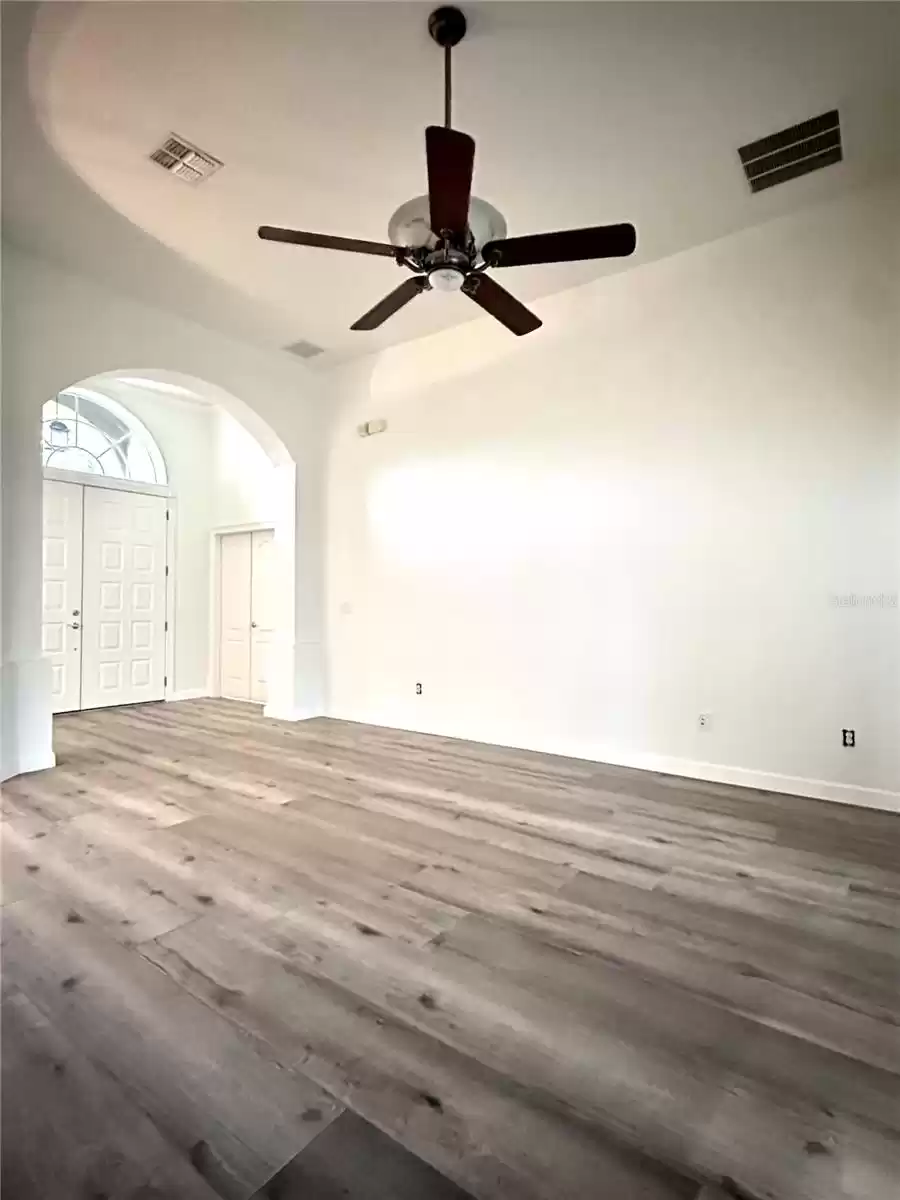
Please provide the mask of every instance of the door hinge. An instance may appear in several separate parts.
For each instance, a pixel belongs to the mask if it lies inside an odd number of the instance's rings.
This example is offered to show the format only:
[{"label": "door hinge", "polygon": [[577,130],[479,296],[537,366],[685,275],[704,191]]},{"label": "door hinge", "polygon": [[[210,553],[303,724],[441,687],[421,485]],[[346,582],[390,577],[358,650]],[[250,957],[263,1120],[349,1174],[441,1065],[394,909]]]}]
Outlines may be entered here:
[{"label": "door hinge", "polygon": [[164,632],[168,632],[169,624],[167,619],[164,623]]},{"label": "door hinge", "polygon": [[165,568],[165,576],[168,577],[169,575],[169,569],[168,564]]},{"label": "door hinge", "polygon": [[164,687],[166,687],[168,682],[168,679],[166,674],[164,677]]},{"label": "door hinge", "polygon": [[169,521],[170,519],[170,510],[166,509],[166,520]]}]

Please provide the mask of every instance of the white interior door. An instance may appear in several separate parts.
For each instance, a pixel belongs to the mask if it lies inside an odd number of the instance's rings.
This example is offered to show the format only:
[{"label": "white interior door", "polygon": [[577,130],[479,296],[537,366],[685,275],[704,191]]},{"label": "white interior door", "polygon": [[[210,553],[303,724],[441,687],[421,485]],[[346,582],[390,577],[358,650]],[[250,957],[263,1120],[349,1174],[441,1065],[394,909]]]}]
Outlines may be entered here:
[{"label": "white interior door", "polygon": [[82,630],[82,551],[84,486],[78,484],[47,480],[43,483],[43,528],[42,551],[43,573],[42,596],[42,649],[52,665],[52,709],[53,713],[80,709],[81,704]]},{"label": "white interior door", "polygon": [[87,708],[163,700],[165,687],[166,555],[166,497],[93,487],[84,488],[82,707]]},{"label": "white interior door", "polygon": [[221,536],[219,593],[220,599],[220,692],[223,697],[248,701],[251,697],[251,614],[252,534],[248,532]]},{"label": "white interior door", "polygon": [[274,530],[262,530],[251,533],[251,679],[250,698],[257,703],[265,703],[268,698],[269,660],[274,633],[275,620],[274,613]]}]

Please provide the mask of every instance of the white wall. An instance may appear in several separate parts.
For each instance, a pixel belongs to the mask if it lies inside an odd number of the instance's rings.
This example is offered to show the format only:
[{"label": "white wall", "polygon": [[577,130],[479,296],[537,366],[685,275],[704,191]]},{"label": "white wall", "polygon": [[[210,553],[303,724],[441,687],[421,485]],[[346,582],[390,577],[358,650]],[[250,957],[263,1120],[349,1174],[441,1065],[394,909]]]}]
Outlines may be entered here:
[{"label": "white wall", "polygon": [[116,294],[91,281],[60,271],[48,263],[6,245],[3,260],[3,313],[4,325],[2,463],[3,632],[0,679],[1,777],[52,763],[49,672],[40,654],[40,553],[41,465],[35,449],[35,428],[42,402],[72,383],[114,370],[133,375],[146,368],[174,372],[211,385],[271,454],[280,455],[277,473],[278,545],[287,572],[278,597],[285,609],[276,658],[280,669],[273,708],[286,717],[322,711],[324,700],[322,649],[322,439],[327,410],[323,404],[324,384],[289,356],[260,350]]},{"label": "white wall", "polygon": [[[328,592],[330,711],[335,715],[890,806],[900,804],[900,285],[900,195],[894,188],[808,211],[541,302],[544,329],[520,341],[486,320],[384,353],[341,370],[342,411],[333,438],[329,475]],[[888,596],[883,607],[834,607],[833,595]],[[363,440],[354,433],[358,422],[384,417],[388,432]],[[841,728],[856,728],[857,749],[841,749]],[[712,714],[708,730],[698,729],[698,714]]]},{"label": "white wall", "polygon": [[[900,789],[900,609],[834,607],[832,595],[891,596],[900,588],[900,245],[896,189],[822,207],[539,303],[545,329],[520,342],[486,320],[358,362],[332,380],[341,395],[328,472],[328,600],[330,711],[338,715],[891,805]],[[210,381],[250,406],[244,418],[264,444],[272,435],[299,465],[289,496],[299,544],[291,595],[293,658],[284,709],[300,715],[322,710],[321,617],[322,435],[328,407],[327,385],[286,356],[268,354],[126,299],[5,246],[2,444],[2,776],[50,762],[49,684],[40,655],[40,466],[34,435],[40,404],[57,390],[102,371],[159,367]],[[232,489],[213,488],[223,524],[265,519],[267,488],[231,472]],[[240,434],[224,422],[211,441],[233,463]],[[386,434],[359,440],[354,426],[379,415],[390,421]],[[857,750],[840,749],[843,726],[857,729]],[[277,469],[274,504],[281,510],[286,479]],[[712,713],[710,730],[697,731],[697,713]]]},{"label": "white wall", "polygon": [[213,528],[245,524],[272,524],[277,514],[277,482],[271,463],[264,450],[248,431],[228,413],[218,408],[213,410],[214,422],[213,436],[215,479],[213,498]]}]

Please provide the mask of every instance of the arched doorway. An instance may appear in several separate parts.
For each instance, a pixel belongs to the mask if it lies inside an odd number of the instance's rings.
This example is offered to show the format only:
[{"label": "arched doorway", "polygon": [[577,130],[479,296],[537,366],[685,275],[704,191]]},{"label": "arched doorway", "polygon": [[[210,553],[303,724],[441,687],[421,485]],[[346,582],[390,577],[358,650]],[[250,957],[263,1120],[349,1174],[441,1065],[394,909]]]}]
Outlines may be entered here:
[{"label": "arched doorway", "polygon": [[11,250],[4,260],[4,339],[0,483],[2,518],[0,709],[0,778],[52,766],[51,674],[41,650],[41,585],[42,466],[38,445],[42,407],[48,399],[76,384],[112,375],[150,379],[207,394],[254,437],[274,466],[275,533],[279,548],[277,648],[273,656],[276,670],[270,686],[266,714],[294,721],[323,713],[325,707],[324,610],[324,524],[323,471],[329,395],[324,382],[290,356],[234,339],[72,276],[31,255]]},{"label": "arched doorway", "polygon": [[[221,694],[219,560],[224,536],[259,533],[254,541],[266,544],[265,591],[268,601],[265,651],[257,643],[252,691],[242,698],[264,702],[266,715],[295,720],[321,711],[320,650],[314,625],[320,606],[297,593],[297,519],[314,543],[306,557],[308,594],[317,595],[318,504],[305,504],[292,454],[262,415],[221,386],[185,373],[153,368],[127,368],[85,376],[40,399],[27,413],[22,405],[3,421],[4,570],[2,615],[4,650],[0,696],[0,778],[53,765],[51,717],[55,711],[96,705],[97,693],[83,693],[83,673],[65,701],[60,694],[66,683],[52,654],[72,653],[74,629],[48,634],[44,494],[49,480],[60,491],[76,483],[81,489],[81,522],[85,515],[84,496],[140,494],[168,509],[164,622],[161,669],[134,666],[137,690],[110,688],[108,703],[138,703],[140,687],[155,682],[146,698],[173,700]],[[58,595],[57,624],[84,626],[85,606]],[[192,429],[182,437],[162,410],[180,407]],[[106,681],[126,680],[124,667],[105,667]],[[103,633],[113,652],[117,636],[110,626]],[[298,639],[298,621],[307,623]]]},{"label": "arched doorway", "polygon": [[266,436],[267,450],[246,426],[248,410],[220,388],[173,372],[133,370],[103,373],[72,385],[45,403],[42,412],[43,513],[42,524],[42,651],[51,669],[52,712],[219,694],[262,704],[277,703],[285,681],[285,647],[292,646],[292,607],[284,602],[293,574],[294,544],[293,492],[282,487],[285,474],[293,482],[293,462],[273,434],[256,418],[247,422]]}]

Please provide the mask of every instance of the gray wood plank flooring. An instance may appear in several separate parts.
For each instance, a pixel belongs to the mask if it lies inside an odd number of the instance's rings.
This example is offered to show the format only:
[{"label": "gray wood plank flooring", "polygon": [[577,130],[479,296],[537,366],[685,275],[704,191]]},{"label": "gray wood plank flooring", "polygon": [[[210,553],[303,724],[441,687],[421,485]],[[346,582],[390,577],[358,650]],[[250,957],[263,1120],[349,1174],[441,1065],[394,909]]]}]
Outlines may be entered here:
[{"label": "gray wood plank flooring", "polygon": [[210,700],[73,714],[56,720],[58,767],[2,787],[4,1195],[141,1197],[362,1196],[474,1197],[478,1200],[695,1200],[699,1192],[775,1200],[896,1200],[900,1157],[900,816],[324,718],[295,725],[265,720],[254,707]]},{"label": "gray wood plank flooring", "polygon": [[367,1122],[350,1112],[345,1112],[315,1139],[313,1143],[286,1166],[258,1193],[254,1200],[419,1200],[472,1200],[470,1195]]}]

